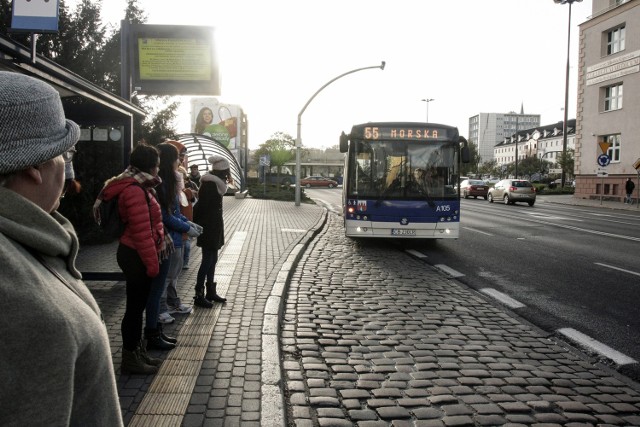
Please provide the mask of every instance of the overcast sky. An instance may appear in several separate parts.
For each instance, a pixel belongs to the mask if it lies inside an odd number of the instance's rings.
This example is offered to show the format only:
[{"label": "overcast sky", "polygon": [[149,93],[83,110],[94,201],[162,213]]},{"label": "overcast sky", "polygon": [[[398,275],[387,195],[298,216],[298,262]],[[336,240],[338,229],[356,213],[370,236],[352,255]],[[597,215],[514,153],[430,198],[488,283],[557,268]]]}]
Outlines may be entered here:
[{"label": "overcast sky", "polygon": [[[286,132],[295,138],[298,113],[317,90],[332,79],[353,69],[386,63],[385,69],[364,70],[341,78],[325,88],[311,103],[302,116],[302,141],[304,146],[319,148],[336,145],[341,131],[348,132],[353,124],[371,121],[426,121],[427,104],[420,99],[435,99],[429,103],[429,121],[457,126],[461,134],[468,136],[468,118],[481,112],[519,112],[522,103],[526,114],[541,114],[542,125],[563,120],[567,43],[568,5],[558,5],[552,0],[357,0],[221,0],[140,0],[151,24],[206,25],[214,27],[222,77],[222,102],[240,105],[249,118],[249,148],[256,148],[276,131]],[[569,118],[575,118],[579,24],[592,14],[590,0],[572,5],[571,70]],[[103,0],[103,20],[118,25],[124,14],[126,0]],[[189,98],[185,98],[176,124],[179,132],[190,132]]]}]

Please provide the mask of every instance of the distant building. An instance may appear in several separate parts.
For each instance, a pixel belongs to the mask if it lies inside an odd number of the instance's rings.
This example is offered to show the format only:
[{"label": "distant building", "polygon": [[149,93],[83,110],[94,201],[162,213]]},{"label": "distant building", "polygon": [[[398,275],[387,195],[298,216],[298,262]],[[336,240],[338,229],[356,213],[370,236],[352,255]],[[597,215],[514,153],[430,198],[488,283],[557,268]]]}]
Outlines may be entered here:
[{"label": "distant building", "polygon": [[494,158],[494,148],[496,144],[502,142],[505,138],[510,137],[518,131],[534,128],[540,125],[540,114],[524,114],[524,109],[521,105],[521,110],[519,114],[514,112],[506,113],[481,113],[469,118],[469,125],[468,140],[477,145],[479,154],[481,158],[481,162],[484,163]]},{"label": "distant building", "polygon": [[[517,145],[516,142],[516,134],[512,134],[494,147],[494,157],[498,167],[513,163],[515,162],[517,149],[517,158],[520,161],[528,157],[534,156],[551,164],[548,172],[551,174],[560,174],[560,166],[556,163],[563,150],[563,121],[558,122],[558,123],[522,130],[517,133]],[[571,150],[575,149],[575,133],[576,119],[567,120],[567,149]]]},{"label": "distant building", "polygon": [[[578,83],[576,153],[575,159],[576,189],[575,197],[588,198],[603,198],[622,201],[624,196],[624,182],[630,177],[637,180],[637,173],[634,165],[640,157],[640,35],[640,0],[592,0],[592,17],[580,25],[579,50],[579,79]],[[603,169],[607,176],[598,176],[598,157],[602,154],[608,154],[611,163]],[[640,185],[636,184],[636,191]]]}]

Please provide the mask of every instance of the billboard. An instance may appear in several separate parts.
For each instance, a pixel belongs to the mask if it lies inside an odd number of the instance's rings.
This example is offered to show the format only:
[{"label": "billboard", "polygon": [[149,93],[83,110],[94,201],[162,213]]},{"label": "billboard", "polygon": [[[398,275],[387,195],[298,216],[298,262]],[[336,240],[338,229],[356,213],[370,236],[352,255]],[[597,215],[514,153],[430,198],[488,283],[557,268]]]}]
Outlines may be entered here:
[{"label": "billboard", "polygon": [[191,98],[191,114],[192,132],[211,137],[223,145],[235,154],[235,150],[242,148],[241,138],[242,136],[242,124],[243,112],[240,106],[231,104],[220,103],[217,98],[209,97],[211,98]]},{"label": "billboard", "polygon": [[162,95],[220,95],[220,79],[214,39],[214,28],[205,26],[157,25],[134,24],[129,26],[129,49],[132,60],[131,74],[133,90],[141,94]]}]

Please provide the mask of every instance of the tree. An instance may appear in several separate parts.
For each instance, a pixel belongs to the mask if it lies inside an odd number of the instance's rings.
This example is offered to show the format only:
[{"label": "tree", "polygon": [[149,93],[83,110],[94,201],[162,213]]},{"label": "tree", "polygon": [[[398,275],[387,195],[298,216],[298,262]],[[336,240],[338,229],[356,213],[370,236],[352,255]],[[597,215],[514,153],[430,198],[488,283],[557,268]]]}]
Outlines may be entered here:
[{"label": "tree", "polygon": [[462,163],[460,176],[468,176],[471,174],[477,174],[479,171],[479,166],[481,161],[481,157],[478,152],[478,148],[476,144],[470,141],[468,147],[469,145],[470,163]]},{"label": "tree", "polygon": [[[103,24],[100,12],[102,1],[82,0],[73,11],[69,11],[64,0],[60,0],[58,33],[39,35],[36,44],[36,52],[83,77],[96,85],[120,96],[121,55],[120,50],[120,29],[109,29]],[[174,137],[176,132],[173,124],[178,104],[167,97],[148,96],[150,97],[132,97],[131,102],[147,111],[156,112],[143,119],[136,116],[134,126],[134,140],[160,141]],[[128,0],[124,18],[131,23],[144,23],[147,19],[137,0]],[[0,0],[0,32],[6,34],[11,22],[11,0]],[[31,43],[31,35],[23,33],[8,33],[11,39],[28,47]],[[169,104],[163,108],[158,108],[158,103]]]},{"label": "tree", "polygon": [[560,166],[565,173],[565,176],[570,177],[568,176],[573,176],[574,166],[574,149],[567,149],[566,152],[561,152],[557,160],[557,161]]},{"label": "tree", "polygon": [[[178,103],[174,101],[169,103],[166,107],[160,108],[151,116],[145,120],[134,123],[134,137],[137,137],[136,141],[143,139],[152,145],[156,145],[168,139],[175,139],[177,133],[173,123],[176,115],[175,113],[178,107]],[[168,101],[168,97],[153,97],[153,99],[138,100],[137,102],[146,106],[145,110],[150,111],[149,109],[154,107],[160,100]]]},{"label": "tree", "polygon": [[295,139],[290,135],[283,132],[276,132],[254,152],[254,159],[257,164],[261,156],[268,155],[270,156],[270,166],[276,168],[277,178],[276,182],[280,182],[280,175],[282,166],[293,159],[295,155]]}]

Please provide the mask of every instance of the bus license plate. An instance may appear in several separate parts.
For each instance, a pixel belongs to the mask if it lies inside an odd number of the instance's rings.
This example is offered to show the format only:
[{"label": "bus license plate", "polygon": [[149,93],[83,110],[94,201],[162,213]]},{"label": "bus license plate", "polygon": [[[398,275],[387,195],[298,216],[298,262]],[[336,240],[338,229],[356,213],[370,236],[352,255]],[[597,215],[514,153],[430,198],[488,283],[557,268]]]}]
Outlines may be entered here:
[{"label": "bus license plate", "polygon": [[405,236],[411,236],[416,235],[416,230],[414,229],[391,229],[391,235],[395,235],[400,236],[404,235]]}]

